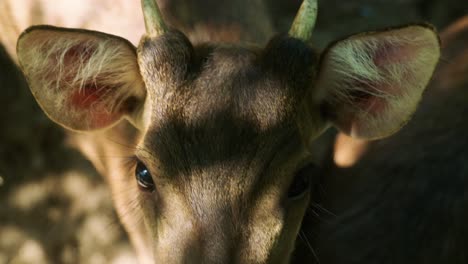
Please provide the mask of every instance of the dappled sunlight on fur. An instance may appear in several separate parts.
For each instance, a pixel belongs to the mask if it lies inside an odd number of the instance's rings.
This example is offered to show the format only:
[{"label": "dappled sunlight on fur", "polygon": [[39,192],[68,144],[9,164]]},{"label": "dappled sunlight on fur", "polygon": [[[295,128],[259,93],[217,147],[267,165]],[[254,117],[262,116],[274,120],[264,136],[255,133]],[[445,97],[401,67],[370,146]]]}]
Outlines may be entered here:
[{"label": "dappled sunlight on fur", "polygon": [[[304,1],[297,18],[289,34],[273,37],[266,46],[255,46],[245,42],[233,45],[215,43],[195,45],[180,31],[167,28],[155,1],[141,1],[148,33],[143,36],[137,49],[124,39],[101,32],[43,26],[31,27],[21,35],[18,44],[18,59],[36,99],[50,118],[66,128],[83,132],[102,129],[91,133],[76,133],[70,141],[86,155],[104,177],[110,187],[115,208],[142,262],[181,263],[289,263],[310,199],[317,198],[318,173],[311,164],[310,141],[318,137],[332,122],[344,132],[353,136],[372,138],[385,136],[393,132],[409,119],[438,59],[438,40],[432,28],[414,25],[398,29],[355,35],[331,45],[321,58],[308,42],[315,21],[316,1]],[[63,188],[72,196],[80,195],[73,186],[83,187],[84,183],[72,177]],[[102,229],[102,217],[92,217],[84,224],[92,230]],[[313,204],[313,214],[334,215],[324,208]],[[107,240],[98,234],[95,240]],[[126,117],[131,123],[118,121]]]}]

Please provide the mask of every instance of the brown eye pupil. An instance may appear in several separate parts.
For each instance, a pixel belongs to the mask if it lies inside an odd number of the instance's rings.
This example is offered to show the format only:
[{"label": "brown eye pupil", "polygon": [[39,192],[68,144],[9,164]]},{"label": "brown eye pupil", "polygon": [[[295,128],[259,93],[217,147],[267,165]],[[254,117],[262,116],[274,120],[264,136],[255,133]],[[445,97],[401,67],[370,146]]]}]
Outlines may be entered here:
[{"label": "brown eye pupil", "polygon": [[135,172],[136,177],[138,185],[142,190],[147,191],[152,191],[156,188],[155,187],[151,174],[145,165],[140,161],[138,161]]}]

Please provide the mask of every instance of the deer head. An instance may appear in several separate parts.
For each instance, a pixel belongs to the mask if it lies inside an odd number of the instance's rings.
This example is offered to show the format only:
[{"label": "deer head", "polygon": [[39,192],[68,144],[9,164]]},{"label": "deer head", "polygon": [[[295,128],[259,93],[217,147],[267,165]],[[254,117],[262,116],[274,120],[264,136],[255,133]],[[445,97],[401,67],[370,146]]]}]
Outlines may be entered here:
[{"label": "deer head", "polygon": [[232,45],[212,43],[193,45],[181,32],[166,26],[154,0],[142,0],[147,32],[136,49],[125,39],[99,32],[43,26],[32,26],[20,36],[17,47],[19,62],[37,101],[50,118],[68,129],[82,131],[110,129],[122,119],[128,119],[138,130],[140,136],[133,155],[133,171],[126,172],[134,181],[138,210],[145,224],[146,251],[151,252],[158,263],[283,263],[288,261],[309,199],[314,196],[310,187],[315,175],[311,174],[309,143],[331,124],[348,135],[365,138],[378,138],[390,135],[406,123],[414,111],[439,58],[439,40],[432,27],[425,25],[413,25],[381,31],[358,34],[333,43],[320,56],[308,44],[315,21],[317,6],[316,1],[304,1],[288,34],[273,37],[265,47],[244,44]]}]

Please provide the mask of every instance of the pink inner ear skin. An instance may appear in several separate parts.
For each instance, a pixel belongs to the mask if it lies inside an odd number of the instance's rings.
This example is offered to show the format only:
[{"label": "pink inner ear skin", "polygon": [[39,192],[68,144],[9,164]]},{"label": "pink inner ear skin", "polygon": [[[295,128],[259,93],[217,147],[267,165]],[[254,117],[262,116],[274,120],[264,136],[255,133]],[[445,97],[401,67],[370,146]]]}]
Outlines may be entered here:
[{"label": "pink inner ear skin", "polygon": [[[362,95],[355,96],[355,102],[359,108],[374,115],[379,115],[385,108],[388,103],[385,98],[371,95],[373,91],[381,92],[387,96],[400,96],[402,89],[397,82],[405,83],[413,78],[410,71],[406,70],[405,72],[404,69],[399,76],[400,80],[395,80],[389,83],[381,83],[373,81],[354,80],[352,84],[356,87],[361,87],[371,92],[367,94],[362,92]],[[405,64],[414,60],[414,56],[417,52],[417,47],[412,47],[409,45],[399,45],[394,43],[382,42],[375,51],[372,57],[373,62],[380,70],[383,75],[385,75],[387,80],[393,80],[390,76],[389,68],[396,66],[403,70]]]},{"label": "pink inner ear skin", "polygon": [[392,95],[396,95],[399,91],[387,84],[381,84],[376,81],[366,80],[353,80],[349,82],[349,87],[359,87],[362,89],[357,89],[351,92],[350,96],[355,107],[362,110],[374,115],[378,115],[385,110],[386,102],[384,98],[378,97],[373,95],[373,93],[381,91],[387,94]]},{"label": "pink inner ear skin", "polygon": [[[81,112],[84,113],[88,128],[92,129],[97,128],[105,127],[115,122],[122,116],[121,113],[110,112],[105,102],[106,93],[109,91],[110,87],[100,87],[95,83],[85,84],[85,85],[79,89],[74,89],[69,98],[69,104],[71,107],[71,111]],[[80,43],[68,49],[64,54],[63,61],[65,68],[76,67],[76,63],[86,64],[93,54],[94,50],[95,50],[93,46],[86,43]],[[75,76],[68,76],[64,79],[72,78]],[[94,80],[98,82],[100,80]]]},{"label": "pink inner ear skin", "polygon": [[[358,108],[367,113],[366,119],[367,118],[378,116],[382,114],[386,110],[387,104],[386,99],[371,96],[365,97],[356,100],[355,102],[357,107]],[[361,131],[362,127],[365,123],[361,120],[357,120],[354,118],[355,114],[354,112],[343,112],[339,118],[338,116],[338,121],[341,125],[340,129],[345,133],[349,133],[354,130]]]},{"label": "pink inner ear skin", "polygon": [[364,105],[362,107],[365,111],[375,116],[383,112],[384,111],[387,104],[387,102],[382,98],[372,98],[370,97],[364,100],[366,101],[361,103]]},{"label": "pink inner ear skin", "polygon": [[98,89],[95,84],[84,85],[83,89],[78,90],[73,92],[70,96],[69,102],[72,111],[84,112],[88,121],[88,125],[89,129],[105,127],[113,123],[119,119],[122,115],[121,111],[114,112],[110,112],[107,106],[103,101],[103,99],[106,95],[107,88],[102,88]]},{"label": "pink inner ear skin", "polygon": [[92,84],[90,85],[86,85],[81,89],[72,92],[70,96],[70,102],[73,107],[82,110],[88,109],[92,107],[94,105],[99,104],[100,99],[101,99],[104,94],[103,89],[97,89],[96,85]]},{"label": "pink inner ear skin", "polygon": [[72,47],[68,48],[64,55],[63,62],[66,66],[77,63],[77,61],[83,62],[83,63],[88,61],[91,57],[93,54],[95,49],[93,46],[86,43],[80,43]]},{"label": "pink inner ear skin", "polygon": [[119,120],[122,115],[120,114],[107,112],[105,109],[95,109],[97,110],[91,113],[90,114],[90,121],[89,125],[91,129],[94,128],[99,128],[106,127],[114,123]]},{"label": "pink inner ear skin", "polygon": [[411,59],[410,57],[415,51],[410,48],[408,44],[404,46],[393,43],[384,42],[379,44],[379,48],[375,50],[373,56],[373,60],[374,64],[378,67],[384,67],[389,64],[401,64],[404,60]]}]

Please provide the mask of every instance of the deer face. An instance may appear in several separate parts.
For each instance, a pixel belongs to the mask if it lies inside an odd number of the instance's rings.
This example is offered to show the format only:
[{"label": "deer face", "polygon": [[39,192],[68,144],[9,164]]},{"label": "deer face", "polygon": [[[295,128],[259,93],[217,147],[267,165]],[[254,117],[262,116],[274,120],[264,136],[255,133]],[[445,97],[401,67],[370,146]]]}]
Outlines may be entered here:
[{"label": "deer face", "polygon": [[316,124],[306,127],[300,125],[304,119],[301,108],[314,74],[318,59],[308,46],[298,40],[287,37],[274,38],[265,49],[236,46],[209,46],[193,47],[181,33],[171,32],[162,37],[143,39],[139,52],[141,71],[150,95],[151,115],[148,127],[141,145],[141,152],[136,153],[141,169],[151,172],[150,186],[142,197],[147,219],[152,223],[152,237],[157,237],[156,255],[174,259],[173,248],[175,244],[181,252],[181,260],[199,259],[219,263],[227,263],[233,260],[240,263],[264,263],[272,259],[286,261],[290,252],[309,198],[311,175],[307,174],[309,156],[303,134],[318,135],[325,123],[320,118],[314,119]]},{"label": "deer face", "polygon": [[315,6],[307,1],[303,4],[289,35],[275,37],[264,47],[211,44],[194,46],[181,32],[167,29],[158,15],[158,10],[153,2],[143,0],[148,34],[143,37],[137,50],[121,38],[96,32],[40,26],[28,29],[20,38],[18,44],[18,58],[36,98],[50,118],[70,129],[87,131],[108,128],[123,118],[130,120],[140,132],[130,175],[136,179],[133,183],[139,214],[145,225],[145,239],[156,260],[165,263],[283,263],[288,261],[303,216],[312,193],[310,186],[316,176],[310,164],[310,142],[331,124],[348,134],[368,138],[383,137],[399,129],[413,112],[438,60],[439,49],[437,36],[429,26],[417,25],[379,32],[356,35],[332,44],[320,57],[305,43],[314,23],[307,22]]}]

